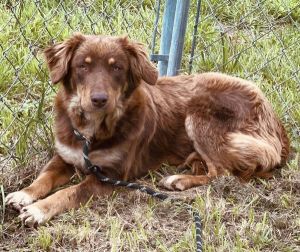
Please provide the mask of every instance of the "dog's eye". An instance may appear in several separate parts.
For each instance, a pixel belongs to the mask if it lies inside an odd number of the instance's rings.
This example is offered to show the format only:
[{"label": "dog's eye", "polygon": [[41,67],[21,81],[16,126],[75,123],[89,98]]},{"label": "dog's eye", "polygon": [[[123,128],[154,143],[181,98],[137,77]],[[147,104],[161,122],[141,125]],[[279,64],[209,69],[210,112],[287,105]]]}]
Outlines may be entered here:
[{"label": "dog's eye", "polygon": [[121,67],[117,65],[113,65],[112,67],[114,71],[120,71],[122,68]]},{"label": "dog's eye", "polygon": [[86,65],[82,64],[78,66],[80,67],[79,68],[82,70],[87,71],[88,69]]}]

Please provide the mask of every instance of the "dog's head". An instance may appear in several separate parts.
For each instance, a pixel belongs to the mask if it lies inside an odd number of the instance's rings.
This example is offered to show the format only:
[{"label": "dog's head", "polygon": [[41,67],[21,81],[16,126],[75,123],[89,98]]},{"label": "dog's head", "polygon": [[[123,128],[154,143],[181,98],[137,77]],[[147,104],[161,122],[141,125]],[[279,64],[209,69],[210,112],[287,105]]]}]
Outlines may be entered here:
[{"label": "dog's head", "polygon": [[119,100],[128,98],[132,93],[143,81],[150,85],[154,85],[156,83],[158,76],[157,70],[148,59],[142,44],[130,41],[127,37],[114,37],[76,34],[62,43],[53,45],[45,50],[45,54],[50,73],[51,81],[55,84],[62,81],[65,90],[77,98],[83,111],[92,113],[100,111],[108,113],[115,109]]}]

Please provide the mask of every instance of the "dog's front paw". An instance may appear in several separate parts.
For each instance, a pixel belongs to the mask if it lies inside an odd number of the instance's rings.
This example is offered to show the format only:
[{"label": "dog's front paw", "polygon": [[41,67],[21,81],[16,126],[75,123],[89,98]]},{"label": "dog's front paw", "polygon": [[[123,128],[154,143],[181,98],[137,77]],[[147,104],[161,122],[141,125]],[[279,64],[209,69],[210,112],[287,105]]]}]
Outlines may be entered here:
[{"label": "dog's front paw", "polygon": [[187,189],[190,187],[187,182],[184,175],[171,175],[173,176],[168,176],[160,180],[159,185],[160,186],[165,188],[169,190],[178,190],[182,191]]},{"label": "dog's front paw", "polygon": [[24,224],[28,227],[35,227],[47,221],[48,220],[47,216],[44,212],[44,211],[40,209],[37,204],[33,204],[26,207],[24,207],[21,209],[21,213],[19,216],[19,217]]},{"label": "dog's front paw", "polygon": [[7,195],[5,199],[5,204],[19,211],[24,207],[30,205],[34,200],[29,194],[23,191],[16,191],[18,192],[14,192]]}]

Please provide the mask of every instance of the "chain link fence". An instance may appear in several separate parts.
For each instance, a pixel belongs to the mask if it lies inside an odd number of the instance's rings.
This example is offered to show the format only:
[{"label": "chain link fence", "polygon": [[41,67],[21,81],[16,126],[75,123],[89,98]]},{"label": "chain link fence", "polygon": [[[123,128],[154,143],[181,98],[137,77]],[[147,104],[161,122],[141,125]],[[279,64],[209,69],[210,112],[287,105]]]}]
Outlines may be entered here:
[{"label": "chain link fence", "polygon": [[[144,42],[150,49],[158,1],[119,0],[97,1],[85,0],[69,1],[25,0],[23,1],[1,1],[0,12],[0,156],[0,166],[3,175],[5,169],[27,166],[38,167],[52,154],[53,146],[52,122],[53,110],[52,103],[56,90],[50,83],[41,50],[51,43],[62,40],[74,32],[121,35],[128,34],[130,38]],[[275,0],[261,1],[247,0],[229,1],[205,0],[199,2],[195,0],[191,2],[181,73],[212,71],[220,71],[253,80],[264,90],[274,107],[287,126],[293,140],[293,146],[299,149],[300,119],[300,78],[299,74],[300,60],[300,2],[291,0]],[[157,24],[158,30],[154,51],[158,51],[164,1],[160,1],[161,9]],[[195,25],[199,28],[196,37],[195,50],[191,50]],[[195,22],[197,4],[200,4],[200,19]]]}]

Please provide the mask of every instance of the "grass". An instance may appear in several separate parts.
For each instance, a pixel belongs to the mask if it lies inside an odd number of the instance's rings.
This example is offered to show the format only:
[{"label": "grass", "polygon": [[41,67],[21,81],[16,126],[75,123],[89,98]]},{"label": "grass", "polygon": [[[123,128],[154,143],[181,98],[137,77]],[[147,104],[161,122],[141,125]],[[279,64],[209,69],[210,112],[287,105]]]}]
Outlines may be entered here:
[{"label": "grass", "polygon": [[[184,207],[158,202],[140,193],[121,191],[109,198],[93,199],[86,205],[57,217],[38,229],[25,229],[16,218],[16,214],[3,206],[4,194],[23,188],[31,182],[53,153],[53,138],[52,129],[53,115],[52,104],[57,88],[50,84],[41,49],[52,41],[61,41],[75,31],[120,35],[125,34],[150,46],[154,20],[154,1],[119,0],[99,1],[25,1],[1,1],[0,6],[0,163],[0,250],[27,251],[193,251],[195,243],[194,228],[191,217]],[[242,185],[234,177],[221,177],[208,186],[199,187],[180,193],[170,191],[171,196],[181,197],[187,201],[194,199],[194,205],[200,212],[203,219],[203,237],[206,251],[299,251],[300,245],[300,175],[300,138],[299,68],[300,64],[299,44],[300,36],[300,5],[297,0],[233,1],[204,0],[201,7],[201,15],[192,72],[220,71],[254,80],[263,90],[289,131],[292,147],[292,154],[287,166],[270,181],[258,180]],[[192,0],[181,73],[187,73],[195,14],[196,1]],[[150,174],[141,181],[154,187],[162,175],[177,172],[165,166],[161,171]],[[79,178],[75,178],[73,183],[78,182]]]}]

